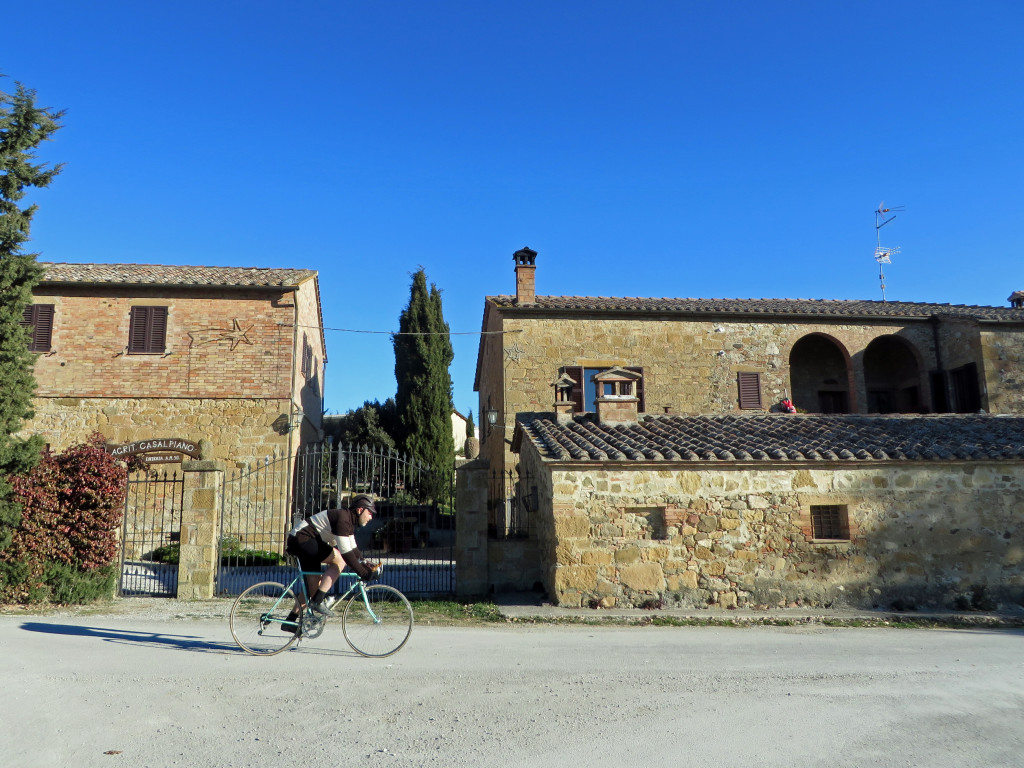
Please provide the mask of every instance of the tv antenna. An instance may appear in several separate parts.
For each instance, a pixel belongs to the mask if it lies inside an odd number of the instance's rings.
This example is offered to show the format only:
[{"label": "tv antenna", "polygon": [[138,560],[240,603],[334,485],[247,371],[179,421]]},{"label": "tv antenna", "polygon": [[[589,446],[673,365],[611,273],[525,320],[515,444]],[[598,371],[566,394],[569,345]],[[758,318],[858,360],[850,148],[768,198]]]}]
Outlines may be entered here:
[{"label": "tv antenna", "polygon": [[881,228],[892,221],[896,217],[896,212],[905,210],[903,206],[899,206],[886,208],[881,202],[875,212],[876,246],[874,257],[879,266],[879,276],[882,294],[882,301],[885,302],[885,279],[883,265],[892,263],[891,257],[899,253],[899,247],[885,247],[880,244],[880,232]]}]

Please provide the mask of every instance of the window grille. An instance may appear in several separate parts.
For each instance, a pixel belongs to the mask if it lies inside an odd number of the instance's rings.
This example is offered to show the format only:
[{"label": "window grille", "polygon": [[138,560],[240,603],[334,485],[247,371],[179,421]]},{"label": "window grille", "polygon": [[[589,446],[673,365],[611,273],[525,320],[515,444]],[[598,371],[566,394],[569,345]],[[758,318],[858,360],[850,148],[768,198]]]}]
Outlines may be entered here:
[{"label": "window grille", "polygon": [[818,539],[849,539],[848,525],[845,506],[840,505],[812,505],[810,508],[813,532],[813,538]]}]

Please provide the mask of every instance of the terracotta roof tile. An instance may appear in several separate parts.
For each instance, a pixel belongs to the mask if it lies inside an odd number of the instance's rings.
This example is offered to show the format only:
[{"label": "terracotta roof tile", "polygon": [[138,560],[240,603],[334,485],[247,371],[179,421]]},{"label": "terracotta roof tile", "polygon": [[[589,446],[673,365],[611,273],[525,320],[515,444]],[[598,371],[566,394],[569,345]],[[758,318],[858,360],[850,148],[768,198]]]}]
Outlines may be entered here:
[{"label": "terracotta roof tile", "polygon": [[555,461],[671,461],[699,462],[848,461],[958,460],[965,461],[1024,460],[1024,417],[996,415],[887,416],[813,416],[793,415],[723,416],[646,416],[638,424],[609,427],[597,423],[592,415],[576,416],[572,422],[560,426],[551,414],[520,414],[518,426],[544,459]]},{"label": "terracotta roof tile", "polygon": [[178,266],[147,264],[81,264],[40,262],[46,270],[41,283],[52,283],[197,286],[226,287],[291,287],[318,274],[315,270],[229,267]]},{"label": "terracotta roof tile", "polygon": [[878,317],[927,318],[935,315],[969,318],[994,321],[1024,322],[1024,310],[1016,308],[931,303],[889,302],[863,300],[786,299],[761,298],[757,299],[648,298],[630,297],[536,296],[534,304],[518,305],[514,296],[500,295],[486,298],[500,309],[521,312],[598,313],[652,313],[694,315],[738,315]]}]

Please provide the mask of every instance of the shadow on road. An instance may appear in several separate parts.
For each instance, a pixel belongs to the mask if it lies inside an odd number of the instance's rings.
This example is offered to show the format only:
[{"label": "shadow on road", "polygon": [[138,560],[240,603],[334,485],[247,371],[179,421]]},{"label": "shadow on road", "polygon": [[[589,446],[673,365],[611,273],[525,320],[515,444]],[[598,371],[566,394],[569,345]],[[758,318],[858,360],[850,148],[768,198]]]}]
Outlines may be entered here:
[{"label": "shadow on road", "polygon": [[107,642],[126,643],[196,652],[227,652],[245,654],[235,643],[212,642],[198,636],[155,633],[139,631],[36,622],[25,622],[20,628],[27,631],[49,634],[88,637],[96,638]]}]

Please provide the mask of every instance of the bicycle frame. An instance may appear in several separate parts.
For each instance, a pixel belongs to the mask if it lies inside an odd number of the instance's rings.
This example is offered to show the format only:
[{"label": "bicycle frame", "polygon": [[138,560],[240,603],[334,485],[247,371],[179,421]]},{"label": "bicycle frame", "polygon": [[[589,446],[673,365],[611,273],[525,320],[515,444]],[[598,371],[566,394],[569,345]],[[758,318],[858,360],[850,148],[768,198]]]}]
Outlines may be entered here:
[{"label": "bicycle frame", "polygon": [[[299,594],[295,584],[301,586],[302,601],[305,606],[305,610],[309,611],[309,596],[306,581],[306,576],[322,577],[323,573],[321,570],[309,572],[300,570],[293,580],[287,585],[285,591],[272,606],[270,613],[275,612],[285,598],[285,594],[289,589],[295,595]],[[380,618],[374,612],[367,598],[365,587],[363,583],[356,574],[341,572],[338,579],[345,578],[350,579],[354,581],[336,601],[340,603],[350,598],[354,592],[359,592],[363,604],[375,624],[380,624]],[[275,623],[284,624],[286,620],[268,616],[268,621]]]}]

